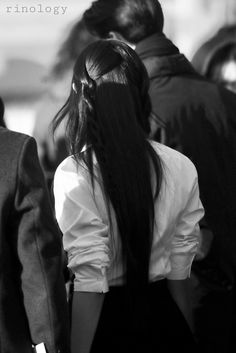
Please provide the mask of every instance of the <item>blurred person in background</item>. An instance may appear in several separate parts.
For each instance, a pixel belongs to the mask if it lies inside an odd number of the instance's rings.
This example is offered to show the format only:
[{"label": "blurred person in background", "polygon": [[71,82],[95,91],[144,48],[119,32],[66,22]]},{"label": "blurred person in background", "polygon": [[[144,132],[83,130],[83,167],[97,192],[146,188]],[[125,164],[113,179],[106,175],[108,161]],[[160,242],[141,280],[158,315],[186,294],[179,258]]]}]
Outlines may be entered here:
[{"label": "blurred person in background", "polygon": [[[219,84],[236,93],[236,25],[227,25],[219,29],[217,33],[202,45],[196,52],[192,59],[192,64],[199,73]],[[229,335],[231,343],[235,341],[236,313],[236,305],[234,305],[233,311],[233,321],[230,334]],[[236,303],[236,291],[234,285],[234,293],[232,297]],[[235,350],[235,345],[231,344],[232,348],[228,351],[231,353]],[[214,305],[217,305],[217,302],[213,301]],[[210,244],[206,244],[208,248]],[[221,299],[219,295],[219,300]]]},{"label": "blurred person in background", "polygon": [[200,47],[195,54],[192,59],[192,63],[196,70],[203,75],[210,79],[223,85],[230,90],[236,93],[236,25],[229,25],[223,27],[211,38]]},{"label": "blurred person in background", "polygon": [[68,252],[68,266],[75,275],[72,314],[71,353],[101,352],[106,353],[137,353],[152,352],[167,353],[177,351],[188,353],[198,352],[192,333],[192,315],[188,287],[192,261],[197,251],[199,238],[199,220],[203,217],[204,212],[199,196],[197,172],[192,162],[182,154],[161,144],[148,139],[150,130],[149,117],[151,110],[150,98],[148,94],[149,80],[145,69],[137,54],[125,43],[115,40],[101,40],[89,45],[81,54],[75,64],[70,96],[54,120],[55,128],[65,119],[67,123],[67,133],[71,154],[58,166],[54,180],[54,186],[56,217],[63,234],[64,249]]},{"label": "blurred person in background", "polygon": [[6,127],[4,116],[4,113],[5,109],[4,104],[1,98],[0,99],[0,126],[2,127]]},{"label": "blurred person in background", "polygon": [[158,141],[162,138],[162,142],[171,147],[180,151],[191,159],[196,166],[199,177],[200,193],[206,213],[205,219],[201,222],[202,240],[202,245],[199,252],[198,260],[193,263],[193,275],[196,334],[201,344],[203,352],[226,353],[236,351],[236,342],[230,342],[229,334],[233,326],[233,306],[235,302],[233,289],[235,285],[236,273],[236,238],[235,234],[236,224],[236,185],[235,181],[236,171],[236,105],[235,94],[197,73],[191,64],[173,43],[163,34],[164,17],[160,3],[156,0],[98,0],[93,2],[83,16],[86,26],[91,33],[102,38],[115,38],[125,42],[134,48],[142,60],[148,72],[150,80],[150,94],[152,102],[152,138]]},{"label": "blurred person in background", "polygon": [[21,353],[44,352],[42,347],[43,343],[47,353],[70,353],[69,338],[69,316],[63,272],[63,253],[61,239],[61,234],[55,219],[43,173],[38,159],[36,143],[32,137],[0,127],[0,261],[0,353]]},{"label": "blurred person in background", "polygon": [[68,35],[58,51],[57,58],[47,78],[48,82],[48,89],[47,91],[38,105],[33,135],[37,142],[40,162],[44,170],[49,188],[51,188],[51,184],[54,174],[56,168],[59,164],[68,154],[68,150],[64,139],[65,128],[62,124],[55,135],[54,140],[50,129],[50,125],[59,108],[64,104],[70,89],[73,65],[80,52],[90,43],[96,39],[87,31],[82,20],[78,20],[72,27]]}]

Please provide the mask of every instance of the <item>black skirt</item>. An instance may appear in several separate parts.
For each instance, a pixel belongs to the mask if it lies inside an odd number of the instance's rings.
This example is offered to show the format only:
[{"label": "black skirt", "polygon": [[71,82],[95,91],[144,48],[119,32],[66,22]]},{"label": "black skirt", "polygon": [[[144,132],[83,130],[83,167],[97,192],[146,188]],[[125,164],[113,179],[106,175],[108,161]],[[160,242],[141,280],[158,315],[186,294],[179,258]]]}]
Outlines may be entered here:
[{"label": "black skirt", "polygon": [[155,353],[174,353],[178,351],[182,353],[194,353],[198,352],[197,345],[189,328],[181,312],[172,298],[168,290],[166,280],[162,280],[151,284],[144,294],[138,291],[130,297],[125,287],[111,287],[105,297],[103,307],[91,350],[91,353]]}]

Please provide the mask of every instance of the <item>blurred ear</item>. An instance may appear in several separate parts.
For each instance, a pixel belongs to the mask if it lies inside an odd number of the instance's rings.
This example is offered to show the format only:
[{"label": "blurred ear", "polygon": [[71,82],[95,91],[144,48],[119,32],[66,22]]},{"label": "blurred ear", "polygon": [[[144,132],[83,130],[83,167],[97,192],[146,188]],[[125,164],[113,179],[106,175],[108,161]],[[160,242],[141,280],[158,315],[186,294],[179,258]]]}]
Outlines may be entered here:
[{"label": "blurred ear", "polygon": [[119,40],[125,43],[131,47],[133,49],[135,49],[135,45],[129,42],[119,33],[115,31],[110,31],[108,37],[110,39]]},{"label": "blurred ear", "polygon": [[110,31],[109,34],[108,38],[111,39],[119,40],[125,42],[126,42],[123,36],[117,32],[115,31]]}]

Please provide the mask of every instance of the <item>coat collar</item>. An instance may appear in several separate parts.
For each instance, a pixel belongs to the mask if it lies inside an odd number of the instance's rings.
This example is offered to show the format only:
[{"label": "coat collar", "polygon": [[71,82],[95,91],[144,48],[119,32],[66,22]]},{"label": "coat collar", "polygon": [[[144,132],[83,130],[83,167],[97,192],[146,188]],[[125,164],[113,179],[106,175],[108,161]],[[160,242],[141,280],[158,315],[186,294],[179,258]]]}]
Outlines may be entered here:
[{"label": "coat collar", "polygon": [[146,38],[138,43],[135,50],[142,60],[148,72],[149,77],[151,78],[159,76],[167,76],[179,74],[196,74],[196,72],[190,63],[184,55],[180,53],[177,47],[162,33],[158,33]]},{"label": "coat collar", "polygon": [[140,58],[143,60],[150,57],[155,56],[161,57],[163,56],[179,54],[179,51],[177,47],[162,33],[156,33],[146,38],[138,43],[135,49]]},{"label": "coat collar", "polygon": [[183,54],[176,54],[178,55],[174,55],[162,57],[152,57],[144,59],[143,62],[147,70],[149,78],[168,76],[174,76],[180,74],[191,74],[198,75],[192,66]]}]

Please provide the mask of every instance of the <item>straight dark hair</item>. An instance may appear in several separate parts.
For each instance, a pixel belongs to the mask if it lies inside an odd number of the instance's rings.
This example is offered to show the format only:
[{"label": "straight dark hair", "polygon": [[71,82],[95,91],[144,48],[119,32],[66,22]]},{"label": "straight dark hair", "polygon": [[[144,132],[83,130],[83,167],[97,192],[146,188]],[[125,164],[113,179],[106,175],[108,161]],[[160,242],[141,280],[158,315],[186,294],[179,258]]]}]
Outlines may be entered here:
[{"label": "straight dark hair", "polygon": [[[89,45],[79,57],[75,63],[72,82],[72,88],[68,100],[53,120],[54,131],[64,118],[68,118],[66,133],[69,143],[71,152],[77,163],[86,167],[91,177],[92,184],[94,187],[94,155],[96,158],[102,181],[102,186],[109,209],[110,202],[114,210],[122,246],[123,261],[128,288],[134,288],[137,284],[141,287],[148,284],[149,272],[149,265],[154,223],[154,199],[158,197],[162,178],[162,169],[160,160],[147,138],[150,131],[149,122],[151,107],[148,91],[149,87],[149,81],[146,70],[136,53],[128,46],[121,41],[109,40],[101,40]],[[109,217],[111,223],[111,215],[109,210]]]},{"label": "straight dark hair", "polygon": [[155,33],[163,33],[164,17],[161,5],[158,0],[97,0],[92,2],[91,6],[84,12],[83,17],[84,22],[87,28],[92,34],[97,36],[100,38],[109,38],[111,32],[116,32],[122,35],[126,41],[136,44],[147,37],[152,35]]}]

